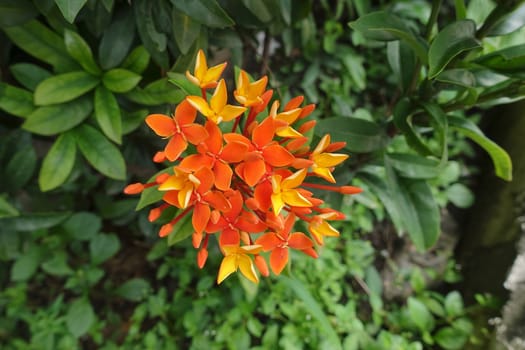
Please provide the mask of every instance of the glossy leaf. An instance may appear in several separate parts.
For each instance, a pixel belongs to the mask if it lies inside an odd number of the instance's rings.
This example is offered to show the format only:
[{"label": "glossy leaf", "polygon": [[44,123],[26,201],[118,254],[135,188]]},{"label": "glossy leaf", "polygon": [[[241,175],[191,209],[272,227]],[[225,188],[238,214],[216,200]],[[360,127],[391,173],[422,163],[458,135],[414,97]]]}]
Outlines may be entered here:
[{"label": "glossy leaf", "polygon": [[146,117],[149,114],[147,109],[141,109],[136,111],[130,112],[124,111],[126,110],[121,110],[122,128],[122,134],[125,135],[135,130],[143,124]]},{"label": "glossy leaf", "polygon": [[49,150],[44,159],[40,171],[38,180],[41,191],[45,192],[56,188],[64,183],[72,171],[75,162],[76,152],[76,145],[73,136],[69,133],[62,133],[56,140],[53,145]]},{"label": "glossy leaf", "polygon": [[182,241],[191,236],[194,231],[192,224],[192,215],[186,215],[173,226],[173,228],[167,237],[167,242],[169,246],[173,245]]},{"label": "glossy leaf", "polygon": [[101,71],[95,61],[90,47],[81,36],[77,33],[73,31],[66,29],[64,33],[64,42],[69,55],[73,58],[83,67],[85,71],[94,75],[97,75],[101,73]]},{"label": "glossy leaf", "polygon": [[198,39],[201,30],[201,26],[199,22],[198,22],[179,10],[175,7],[173,7],[172,12],[172,17],[173,35],[178,47],[182,54],[187,54],[194,43]]},{"label": "glossy leaf", "polygon": [[77,15],[85,4],[86,4],[87,0],[54,0],[60,10],[65,19],[70,23],[73,23]]},{"label": "glossy leaf", "polygon": [[147,280],[140,278],[134,278],[127,281],[118,287],[115,291],[117,295],[129,301],[136,302],[143,300],[147,297],[151,288],[149,283]]},{"label": "glossy leaf", "polygon": [[29,90],[34,91],[40,82],[50,77],[51,73],[47,70],[41,67],[34,64],[28,63],[18,63],[10,66],[10,70],[19,83],[20,83]]},{"label": "glossy leaf", "polygon": [[101,82],[98,78],[83,71],[77,71],[54,76],[51,77],[41,82],[36,88],[34,96],[34,103],[40,106],[44,106],[66,102],[70,101],[82,95],[91,90]]},{"label": "glossy leaf", "polygon": [[20,26],[5,28],[4,30],[10,39],[20,48],[32,56],[42,61],[50,64],[58,71],[72,70],[79,66],[69,56],[66,50],[63,39],[53,31],[36,20],[32,20]]},{"label": "glossy leaf", "polygon": [[14,230],[21,231],[35,231],[40,229],[44,229],[56,226],[60,224],[68,218],[71,214],[68,212],[58,212],[54,213],[43,213],[23,214],[16,217],[5,219],[3,220],[10,221],[13,223]]},{"label": "glossy leaf", "polygon": [[405,91],[410,87],[414,70],[416,66],[416,57],[413,51],[404,41],[391,41],[387,43],[387,59],[398,82],[402,90]]},{"label": "glossy leaf", "polygon": [[150,55],[146,49],[142,46],[139,46],[134,49],[131,52],[126,58],[122,64],[121,67],[137,74],[141,74],[147,67],[150,59]]},{"label": "glossy leaf", "polygon": [[510,72],[523,73],[525,69],[525,44],[502,49],[480,57],[475,60],[476,63],[491,69],[504,73]]},{"label": "glossy leaf", "polygon": [[[158,190],[158,186],[154,186],[145,189],[141,194],[140,199],[135,209],[136,211],[140,210],[149,205],[160,201],[164,195],[164,192]],[[155,181],[156,177],[164,173],[168,173],[172,174],[173,172],[172,168],[168,168],[158,172],[147,180],[148,183]]]},{"label": "glossy leaf", "polygon": [[449,201],[457,207],[462,208],[467,208],[471,206],[474,202],[474,195],[470,189],[464,185],[459,183],[455,183],[446,189],[446,194]]},{"label": "glossy leaf", "polygon": [[186,94],[182,90],[178,89],[166,79],[160,79],[151,83],[143,89],[138,87],[124,95],[130,100],[137,103],[150,106],[158,105],[166,103],[177,104],[185,98]]},{"label": "glossy leaf", "polygon": [[20,25],[32,19],[38,15],[38,11],[34,6],[29,0],[0,0],[0,28],[12,26]]},{"label": "glossy leaf", "polygon": [[368,39],[383,41],[403,40],[411,47],[422,62],[426,63],[428,59],[426,47],[422,39],[414,35],[402,19],[392,13],[381,11],[377,11],[365,15],[358,18],[356,21],[349,23],[351,28],[360,32]]},{"label": "glossy leaf", "polygon": [[91,238],[89,245],[91,260],[92,264],[99,264],[104,262],[116,254],[120,248],[120,242],[118,238],[115,234],[99,233]]},{"label": "glossy leaf", "polygon": [[431,123],[439,145],[441,150],[439,155],[441,159],[440,165],[445,165],[447,161],[448,157],[448,121],[447,116],[442,109],[437,103],[429,102],[420,102],[420,104],[423,109],[430,118]]},{"label": "glossy leaf", "polygon": [[27,117],[26,121],[22,124],[22,128],[36,134],[48,136],[57,134],[70,129],[76,126],[86,119],[91,113],[93,109],[92,99],[87,96],[66,103],[38,108]]},{"label": "glossy leaf", "polygon": [[74,239],[83,241],[92,239],[99,231],[102,226],[102,221],[99,216],[89,212],[76,212],[70,217],[62,224],[63,229],[72,237],[74,237]]},{"label": "glossy leaf", "polygon": [[465,69],[451,69],[447,70],[444,70],[434,78],[438,81],[443,83],[455,85],[467,88],[475,87],[476,83],[476,79],[474,75],[469,71]]},{"label": "glossy leaf", "polygon": [[168,72],[167,74],[169,78],[169,82],[173,84],[182,90],[187,95],[200,95],[200,88],[194,84],[193,84],[188,80],[184,74],[176,73],[172,72]]},{"label": "glossy leaf", "polygon": [[35,109],[33,102],[33,95],[29,91],[6,84],[7,83],[0,82],[0,109],[1,109],[10,114],[20,117],[25,118],[32,113]]},{"label": "glossy leaf", "polygon": [[120,93],[124,93],[129,91],[133,89],[139,82],[143,78],[138,74],[133,72],[125,69],[120,68],[116,68],[109,71],[104,74],[102,79],[104,86],[108,89],[113,92]]},{"label": "glossy leaf", "polygon": [[[128,53],[135,37],[135,22],[131,10],[124,8],[123,10],[117,13],[112,21],[105,31],[99,45],[98,56],[102,68],[106,70],[118,66],[124,59]],[[140,74],[142,72],[136,72]]]},{"label": "glossy leaf", "polygon": [[383,133],[379,126],[372,122],[363,119],[342,117],[333,117],[319,120],[316,126],[315,133],[321,137],[330,132],[333,141],[346,141],[347,143],[345,148],[353,152],[360,153],[372,152],[383,147],[385,142]]},{"label": "glossy leaf", "polygon": [[[4,195],[0,195],[0,219],[8,217],[11,217],[20,215],[20,213],[12,204],[7,201]],[[4,255],[0,254],[0,258]]]},{"label": "glossy leaf", "polygon": [[156,15],[153,8],[154,2],[147,0],[138,0],[134,2],[133,10],[134,8],[135,19],[138,33],[142,43],[156,63],[162,68],[168,70],[169,60],[167,49],[167,37],[165,33],[159,32],[155,25],[156,21]]},{"label": "glossy leaf", "polygon": [[406,153],[390,153],[387,154],[390,164],[398,171],[400,176],[415,179],[431,179],[438,176],[440,170],[439,163],[436,159],[428,158],[417,155]]},{"label": "glossy leaf", "polygon": [[84,156],[93,167],[103,174],[111,178],[119,180],[125,180],[126,170],[125,163],[122,155],[118,149],[110,142],[96,129],[88,125],[82,125],[73,130],[79,148]]},{"label": "glossy leaf", "polygon": [[31,178],[36,167],[37,157],[33,146],[30,144],[22,148],[12,155],[11,159],[6,163],[4,171],[5,173],[2,185],[9,189],[9,191],[16,191],[24,186]]},{"label": "glossy leaf", "polygon": [[421,332],[427,331],[431,331],[434,327],[435,321],[432,315],[426,306],[419,300],[413,297],[409,297],[407,303],[408,308],[408,312],[411,321],[418,327]]},{"label": "glossy leaf", "polygon": [[465,51],[480,47],[480,42],[475,38],[476,28],[475,23],[471,20],[461,20],[450,24],[438,33],[431,44],[428,52],[429,58],[428,62],[429,66],[429,78],[433,78],[439,74],[449,63],[456,56]]},{"label": "glossy leaf", "polygon": [[508,34],[513,32],[525,26],[525,3],[522,3],[518,8],[512,11],[502,18],[489,32],[489,36],[496,36]]},{"label": "glossy leaf", "polygon": [[487,138],[481,130],[474,123],[467,119],[455,116],[449,116],[449,121],[450,127],[457,130],[475,142],[487,152],[491,158],[495,168],[496,175],[501,178],[508,181],[512,181],[512,162],[507,152],[502,148],[491,140]]},{"label": "glossy leaf", "polygon": [[120,109],[115,97],[108,89],[103,86],[99,86],[95,91],[95,117],[103,133],[110,139],[120,145],[122,138],[122,125]]},{"label": "glossy leaf", "polygon": [[69,304],[69,308],[66,317],[66,324],[68,329],[74,337],[79,337],[87,333],[95,321],[96,316],[90,303],[88,299],[84,298],[79,298]]},{"label": "glossy leaf", "polygon": [[216,0],[171,0],[172,4],[177,8],[195,20],[209,27],[216,28],[222,28],[234,25],[234,22],[222,8]]},{"label": "glossy leaf", "polygon": [[428,147],[419,135],[414,129],[411,122],[412,115],[412,111],[413,107],[408,99],[404,98],[399,101],[396,105],[393,112],[393,121],[397,128],[402,131],[405,138],[409,146],[422,155],[426,156],[433,154],[432,150]]},{"label": "glossy leaf", "polygon": [[262,23],[269,22],[272,18],[272,11],[269,10],[264,0],[242,0],[242,4],[254,15],[256,16],[259,21],[264,22]]}]

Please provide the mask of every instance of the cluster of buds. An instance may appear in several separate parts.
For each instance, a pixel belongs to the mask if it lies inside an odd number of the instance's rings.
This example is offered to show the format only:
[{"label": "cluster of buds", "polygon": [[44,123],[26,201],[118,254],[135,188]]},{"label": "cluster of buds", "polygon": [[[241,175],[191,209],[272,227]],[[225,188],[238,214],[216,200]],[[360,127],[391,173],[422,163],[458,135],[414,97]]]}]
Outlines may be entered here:
[{"label": "cluster of buds", "polygon": [[[138,194],[150,186],[162,192],[163,203],[150,211],[149,220],[156,221],[165,209],[173,206],[179,209],[178,214],[160,228],[159,235],[163,237],[172,234],[174,226],[185,216],[191,215],[193,246],[198,249],[197,264],[202,269],[207,259],[210,236],[215,236],[224,258],[220,266],[217,280],[218,284],[238,270],[251,281],[258,282],[257,269],[262,276],[269,276],[267,257],[271,270],[278,276],[289,261],[289,249],[296,249],[312,257],[317,258],[316,245],[323,245],[323,236],[338,236],[339,232],[328,222],[345,219],[343,213],[327,207],[307,189],[319,189],[348,194],[357,194],[362,190],[353,186],[322,185],[305,181],[308,177],[319,177],[332,184],[336,182],[332,174],[333,168],[343,162],[348,156],[340,153],[333,153],[345,146],[344,142],[332,142],[327,133],[312,151],[309,146],[309,139],[303,135],[315,125],[315,121],[304,120],[316,107],[312,104],[301,107],[303,96],[294,97],[281,110],[279,101],[275,101],[268,107],[274,91],[266,90],[267,76],[252,82],[245,71],[240,71],[234,96],[239,105],[229,105],[226,83],[220,78],[226,66],[224,63],[208,68],[204,52],[198,51],[194,73],[186,72],[187,79],[201,89],[201,96],[187,96],[176,108],[173,116],[154,114],[147,116],[146,123],[159,136],[168,140],[165,148],[153,157],[155,162],[169,162],[170,171],[157,176],[152,183],[134,183],[124,189],[125,194]],[[297,219],[307,223],[309,235],[292,230]],[[203,116],[204,124],[196,123],[198,111]],[[208,89],[214,89],[213,94],[208,95]]]}]

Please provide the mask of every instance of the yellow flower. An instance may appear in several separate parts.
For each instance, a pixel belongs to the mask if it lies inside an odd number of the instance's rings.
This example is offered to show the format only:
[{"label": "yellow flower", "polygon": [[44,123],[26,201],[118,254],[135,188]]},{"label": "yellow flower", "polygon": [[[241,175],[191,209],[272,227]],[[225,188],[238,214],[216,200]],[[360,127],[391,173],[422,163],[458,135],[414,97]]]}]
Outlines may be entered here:
[{"label": "yellow flower", "polygon": [[218,125],[221,121],[229,121],[234,119],[244,112],[246,109],[245,107],[235,106],[227,104],[227,91],[224,79],[221,79],[209,103],[203,98],[199,96],[190,96],[186,97],[187,101],[209,120]]},{"label": "yellow flower", "polygon": [[325,153],[324,152],[330,144],[330,135],[326,134],[321,140],[317,146],[311,154],[310,158],[313,162],[312,169],[313,172],[328,181],[332,183],[336,183],[335,179],[331,173],[333,167],[345,161],[349,156],[345,154]]},{"label": "yellow flower", "polygon": [[241,273],[252,282],[257,283],[259,282],[252,260],[249,255],[257,254],[262,250],[262,246],[258,245],[249,245],[240,247],[235,245],[226,245],[222,247],[224,252],[225,256],[220,266],[217,281],[218,285],[219,284],[230,275],[240,269]]},{"label": "yellow flower", "polygon": [[339,231],[329,224],[326,220],[331,220],[338,219],[338,214],[334,212],[329,212],[325,213],[319,214],[312,218],[308,226],[309,231],[319,245],[323,245],[323,236],[331,236],[335,237],[339,236]]},{"label": "yellow flower", "polygon": [[234,92],[235,99],[242,105],[247,107],[261,104],[264,100],[260,97],[264,93],[267,83],[267,75],[251,84],[248,74],[243,70],[241,70],[237,81],[237,88]]},{"label": "yellow flower", "polygon": [[196,60],[194,74],[193,76],[189,71],[186,71],[186,76],[189,81],[195,85],[199,86],[202,89],[213,88],[217,86],[217,81],[220,77],[226,66],[227,62],[208,68],[205,56],[203,50],[199,50]]},{"label": "yellow flower", "polygon": [[278,122],[277,123],[276,134],[281,137],[296,138],[304,136],[289,125],[293,124],[297,120],[301,113],[302,109],[300,108],[296,108],[286,111],[280,113],[276,113],[279,107],[279,101],[275,101],[272,105],[269,116]]},{"label": "yellow flower", "polygon": [[176,167],[174,167],[175,174],[168,177],[158,188],[159,191],[167,191],[163,198],[165,201],[182,209],[186,208],[190,202],[191,196],[195,188],[197,188],[200,184],[200,180],[196,176],[191,173],[183,171]]},{"label": "yellow flower", "polygon": [[272,175],[271,179],[272,189],[271,199],[273,211],[277,216],[284,206],[286,204],[297,207],[311,207],[312,203],[308,199],[304,197],[296,187],[300,186],[305,178],[307,173],[307,169],[301,169],[283,180],[281,175]]}]

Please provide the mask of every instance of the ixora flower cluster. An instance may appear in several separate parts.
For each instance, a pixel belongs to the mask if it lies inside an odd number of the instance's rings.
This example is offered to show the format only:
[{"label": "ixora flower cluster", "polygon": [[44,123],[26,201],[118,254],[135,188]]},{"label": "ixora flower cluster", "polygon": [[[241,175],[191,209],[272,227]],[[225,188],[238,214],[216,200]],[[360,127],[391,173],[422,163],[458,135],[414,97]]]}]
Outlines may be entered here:
[{"label": "ixora flower cluster", "polygon": [[[352,186],[321,185],[304,181],[309,177],[319,177],[333,184],[335,180],[331,171],[349,156],[334,152],[344,147],[344,142],[332,142],[327,133],[312,151],[308,145],[309,139],[302,135],[315,126],[315,120],[303,121],[316,108],[312,104],[301,107],[303,96],[295,97],[281,109],[279,101],[274,101],[267,110],[273,91],[266,90],[267,76],[252,82],[245,71],[240,71],[234,96],[239,105],[228,104],[227,88],[224,79],[219,80],[226,66],[224,63],[208,68],[204,53],[199,51],[196,61],[194,74],[186,73],[187,79],[201,89],[202,96],[187,96],[176,108],[173,116],[150,114],[145,122],[157,135],[168,140],[164,150],[153,156],[156,162],[170,161],[170,172],[158,175],[152,183],[128,185],[123,192],[136,195],[151,186],[162,192],[164,203],[150,211],[149,220],[155,222],[170,205],[179,208],[179,213],[171,221],[160,228],[159,235],[164,237],[172,233],[174,226],[184,217],[191,214],[193,246],[198,249],[197,262],[201,269],[207,260],[209,238],[215,235],[224,258],[220,266],[217,280],[218,284],[238,270],[251,281],[258,282],[257,269],[263,277],[270,274],[263,252],[269,252],[269,265],[275,274],[280,274],[289,260],[289,249],[296,249],[316,259],[315,244],[322,245],[324,236],[338,236],[339,232],[328,221],[344,219],[344,214],[323,205],[323,201],[315,197],[307,188],[334,191],[345,194],[359,193],[362,189]],[[297,219],[307,223],[310,235],[292,230]],[[197,111],[206,119],[204,125],[196,123]],[[222,132],[231,129],[219,123],[232,123],[231,132]],[[209,98],[206,90],[215,88],[213,94]]]}]

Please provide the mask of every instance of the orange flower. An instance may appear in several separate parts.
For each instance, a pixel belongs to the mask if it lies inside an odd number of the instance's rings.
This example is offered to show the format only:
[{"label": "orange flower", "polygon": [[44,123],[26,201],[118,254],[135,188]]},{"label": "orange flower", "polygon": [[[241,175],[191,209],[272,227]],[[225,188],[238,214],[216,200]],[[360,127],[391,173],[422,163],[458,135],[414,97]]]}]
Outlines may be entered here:
[{"label": "orange flower", "polygon": [[172,118],[162,114],[152,114],[146,117],[146,123],[157,135],[170,139],[164,150],[164,155],[171,161],[176,160],[186,149],[189,142],[195,145],[203,141],[208,135],[203,126],[198,124],[193,123],[196,117],[196,111],[187,101],[182,101],[176,108],[174,117]]},{"label": "orange flower", "polygon": [[289,126],[297,120],[301,112],[300,108],[293,109],[279,113],[277,113],[279,106],[279,101],[275,101],[272,106],[270,111],[269,116],[270,117],[277,121],[276,134],[281,137],[298,138],[303,136],[303,135],[291,127]]},{"label": "orange flower", "polygon": [[265,90],[268,81],[267,76],[265,76],[258,80],[254,82],[250,83],[250,79],[247,73],[243,70],[241,70],[237,82],[237,88],[234,92],[234,96],[237,101],[242,105],[246,107],[258,105],[264,102],[261,96],[262,96]]},{"label": "orange flower", "polygon": [[339,231],[329,224],[326,220],[333,220],[340,219],[340,215],[336,212],[325,212],[327,213],[318,214],[312,218],[308,225],[308,229],[311,234],[315,240],[319,245],[323,245],[323,236],[339,237]]},{"label": "orange flower", "polygon": [[202,89],[213,88],[217,86],[217,81],[222,74],[227,64],[226,62],[212,67],[208,69],[206,58],[204,54],[203,50],[199,50],[196,60],[194,74],[193,76],[189,71],[186,71],[186,76],[189,81],[195,85],[199,86]]},{"label": "orange flower", "polygon": [[302,169],[283,179],[282,175],[275,175],[271,176],[272,190],[271,200],[273,209],[275,215],[279,214],[283,207],[287,204],[291,206],[302,207],[311,207],[312,203],[296,188],[301,185],[307,174],[307,169]]},{"label": "orange flower", "polygon": [[348,157],[348,155],[344,154],[327,153],[323,152],[329,147],[330,143],[330,135],[326,134],[320,141],[317,146],[311,154],[310,159],[313,161],[312,170],[314,173],[332,183],[336,182],[331,172],[333,167],[345,161]]},{"label": "orange flower", "polygon": [[223,121],[229,121],[234,119],[243,113],[246,109],[245,107],[235,106],[227,104],[227,91],[224,79],[221,79],[209,103],[203,98],[199,96],[190,96],[186,97],[186,101],[187,101],[209,120],[210,120],[217,124]]},{"label": "orange flower", "polygon": [[251,255],[257,254],[262,250],[262,246],[256,245],[239,246],[237,245],[228,245],[222,247],[225,255],[219,269],[217,283],[219,284],[230,275],[240,269],[241,273],[248,279],[254,283],[258,283],[258,277],[255,271],[254,265],[252,259],[248,256]]},{"label": "orange flower", "polygon": [[[290,233],[291,230],[295,222],[295,215],[291,212],[286,218],[282,229],[278,232],[270,232],[263,235],[256,240],[255,244],[260,245],[264,251],[271,251],[270,258],[270,266],[272,270],[276,275],[280,274],[288,262],[289,258],[289,253],[288,248],[304,251],[308,251],[312,249],[314,243],[305,234],[300,232]],[[278,217],[282,220],[282,217]]]}]

